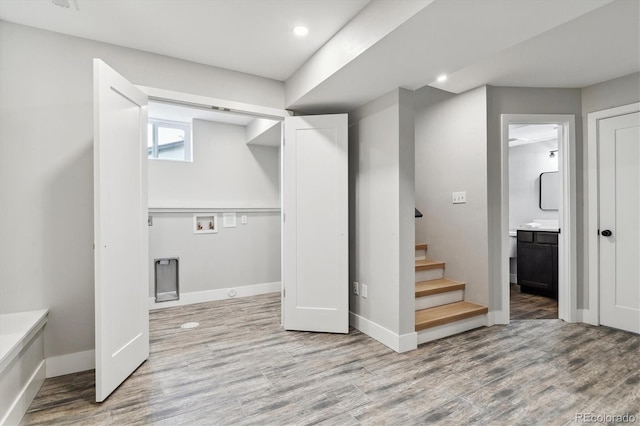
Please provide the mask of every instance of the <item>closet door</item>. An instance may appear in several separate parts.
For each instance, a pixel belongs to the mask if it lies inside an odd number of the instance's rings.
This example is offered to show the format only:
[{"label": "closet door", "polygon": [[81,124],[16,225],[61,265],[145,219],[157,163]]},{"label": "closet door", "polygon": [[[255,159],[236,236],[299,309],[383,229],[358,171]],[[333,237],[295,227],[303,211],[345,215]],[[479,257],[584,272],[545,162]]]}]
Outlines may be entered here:
[{"label": "closet door", "polygon": [[148,284],[147,171],[147,96],[99,59],[94,59],[94,210],[95,290],[96,388],[96,401],[103,401],[149,356]]},{"label": "closet door", "polygon": [[283,160],[283,322],[285,329],[323,332],[348,333],[348,173],[347,114],[328,115],[286,118]]}]

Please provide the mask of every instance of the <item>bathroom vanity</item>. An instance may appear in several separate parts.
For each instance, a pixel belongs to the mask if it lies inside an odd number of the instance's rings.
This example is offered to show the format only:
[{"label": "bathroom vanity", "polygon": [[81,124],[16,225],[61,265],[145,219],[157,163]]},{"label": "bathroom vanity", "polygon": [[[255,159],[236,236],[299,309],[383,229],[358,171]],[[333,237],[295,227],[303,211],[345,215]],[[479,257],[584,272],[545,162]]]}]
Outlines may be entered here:
[{"label": "bathroom vanity", "polygon": [[558,231],[517,230],[517,280],[522,292],[537,294],[550,297],[557,298],[558,290]]}]

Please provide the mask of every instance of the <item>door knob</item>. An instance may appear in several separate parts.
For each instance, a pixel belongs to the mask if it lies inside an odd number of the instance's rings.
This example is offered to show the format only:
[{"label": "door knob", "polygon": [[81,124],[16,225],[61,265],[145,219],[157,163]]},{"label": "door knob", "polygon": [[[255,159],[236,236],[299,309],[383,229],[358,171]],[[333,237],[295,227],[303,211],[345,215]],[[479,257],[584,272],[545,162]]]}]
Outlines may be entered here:
[{"label": "door knob", "polygon": [[604,230],[601,232],[602,236],[608,237],[612,235],[612,232],[609,230]]}]

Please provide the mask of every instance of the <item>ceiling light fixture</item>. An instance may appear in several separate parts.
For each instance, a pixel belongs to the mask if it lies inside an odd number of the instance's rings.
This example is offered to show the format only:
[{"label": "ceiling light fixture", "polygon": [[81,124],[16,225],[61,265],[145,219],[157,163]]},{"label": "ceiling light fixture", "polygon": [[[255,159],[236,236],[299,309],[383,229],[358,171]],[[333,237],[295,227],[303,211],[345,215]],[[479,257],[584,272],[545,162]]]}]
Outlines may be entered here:
[{"label": "ceiling light fixture", "polygon": [[438,82],[442,83],[446,81],[447,81],[448,77],[446,74],[443,74],[439,76],[438,75],[437,80]]},{"label": "ceiling light fixture", "polygon": [[303,26],[295,26],[292,31],[295,35],[299,37],[303,37],[307,35],[309,31],[307,27]]}]

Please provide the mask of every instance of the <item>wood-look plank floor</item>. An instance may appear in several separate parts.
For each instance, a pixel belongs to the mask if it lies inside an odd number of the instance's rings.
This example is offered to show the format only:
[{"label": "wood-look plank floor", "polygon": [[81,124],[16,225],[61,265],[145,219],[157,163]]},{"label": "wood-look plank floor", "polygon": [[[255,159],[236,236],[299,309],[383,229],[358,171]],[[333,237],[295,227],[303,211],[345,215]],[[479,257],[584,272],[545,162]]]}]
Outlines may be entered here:
[{"label": "wood-look plank floor", "polygon": [[558,303],[556,299],[532,294],[524,293],[520,292],[520,286],[516,284],[510,286],[510,316],[511,320],[526,319],[558,319]]},{"label": "wood-look plank floor", "polygon": [[[633,414],[640,418],[640,336],[603,327],[552,320],[513,321],[510,325],[483,328],[422,345],[416,350],[400,355],[354,329],[347,335],[284,331],[280,326],[279,294],[171,308],[151,313],[151,357],[101,405],[94,402],[94,375],[92,371],[47,379],[23,420],[23,425],[54,425],[63,424],[108,425],[152,424],[163,425],[341,425],[372,424],[409,425],[419,424],[468,425],[571,425],[577,413]],[[200,321],[200,328],[185,330],[178,326],[187,321]]]}]

